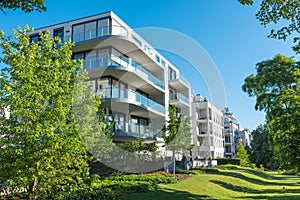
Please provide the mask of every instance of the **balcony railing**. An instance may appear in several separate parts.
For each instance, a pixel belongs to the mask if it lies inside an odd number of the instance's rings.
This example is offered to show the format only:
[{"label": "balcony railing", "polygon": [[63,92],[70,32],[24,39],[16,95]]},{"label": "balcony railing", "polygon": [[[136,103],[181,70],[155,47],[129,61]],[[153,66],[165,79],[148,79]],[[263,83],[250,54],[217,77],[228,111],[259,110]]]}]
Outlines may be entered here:
[{"label": "balcony railing", "polygon": [[162,130],[155,129],[145,125],[140,124],[130,123],[129,126],[129,131],[131,134],[135,134],[136,137],[143,138],[155,138],[155,136]]},{"label": "balcony railing", "polygon": [[111,35],[119,35],[127,37],[128,35],[128,31],[125,27],[121,26],[104,26],[106,27],[101,27],[97,29],[92,29],[87,31],[74,34],[70,35],[72,36],[65,37],[63,41],[68,41],[66,40],[70,39],[74,42],[80,42],[96,38]]},{"label": "balcony railing", "polygon": [[170,93],[170,100],[180,100],[188,104],[189,104],[189,99],[182,94],[180,93]]},{"label": "balcony railing", "polygon": [[121,66],[125,68],[133,70],[144,73],[148,78],[149,81],[153,83],[157,86],[163,89],[165,88],[165,87],[164,83],[153,75],[146,69],[143,66],[136,62],[131,60],[131,61],[126,57],[122,56],[118,56],[113,55],[111,56],[98,57],[98,58],[85,59],[83,64],[85,69],[90,70],[95,69],[99,69],[103,68],[104,69],[108,66]]},{"label": "balcony railing", "polygon": [[127,100],[131,103],[133,103],[145,109],[152,109],[161,113],[165,113],[165,108],[163,105],[159,104],[135,91],[128,89],[110,88],[106,88],[101,90],[96,91],[96,95],[101,97],[102,98],[110,98],[129,99]]}]

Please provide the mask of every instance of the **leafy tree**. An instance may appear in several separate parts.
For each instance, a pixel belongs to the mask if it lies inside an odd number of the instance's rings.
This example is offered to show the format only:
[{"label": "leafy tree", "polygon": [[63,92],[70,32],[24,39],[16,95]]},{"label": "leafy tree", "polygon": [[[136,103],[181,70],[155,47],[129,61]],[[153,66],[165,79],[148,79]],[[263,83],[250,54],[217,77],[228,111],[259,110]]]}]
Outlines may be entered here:
[{"label": "leafy tree", "polygon": [[147,139],[141,138],[138,139],[126,142],[120,145],[121,148],[130,152],[135,153],[146,153],[155,152],[158,148],[154,142],[150,143],[147,143],[146,140]]},{"label": "leafy tree", "polygon": [[2,148],[0,152],[0,182],[6,184],[6,189],[12,195],[27,199],[46,198],[59,191],[65,191],[74,190],[82,186],[89,170],[87,162],[90,158],[86,155],[86,150],[80,139],[74,120],[72,109],[73,93],[76,79],[86,79],[85,74],[78,71],[81,67],[80,63],[71,59],[73,45],[70,40],[62,45],[59,38],[49,38],[49,30],[44,34],[40,34],[41,39],[38,43],[30,42],[29,37],[33,30],[28,27],[14,31],[15,37],[6,37],[2,31],[0,35],[0,45],[4,51],[2,60],[7,66],[1,70],[0,89],[0,98],[1,106],[8,107],[10,112],[10,118],[0,120],[1,134],[0,144]]},{"label": "leafy tree", "polygon": [[262,165],[268,168],[276,169],[278,166],[276,161],[274,157],[274,151],[272,147],[272,140],[270,131],[268,129],[267,125],[261,125],[251,132],[253,139],[251,142],[251,153],[249,157],[251,162],[256,164],[257,168],[258,167]]},{"label": "leafy tree", "polygon": [[246,78],[242,88],[249,96],[256,96],[256,100],[255,109],[266,111],[266,116],[267,124],[272,135],[272,139],[277,158],[281,167],[299,169],[300,163],[300,137],[299,133],[300,127],[300,93],[299,89],[300,79],[300,63],[291,58],[288,58],[282,55],[276,55],[273,59],[264,61],[257,64],[257,75],[252,74]]},{"label": "leafy tree", "polygon": [[44,5],[45,0],[0,0],[0,9],[3,13],[5,9],[14,9],[12,10],[20,9],[27,13],[29,12],[36,11],[40,11],[38,12],[45,11],[46,11],[46,7]]},{"label": "leafy tree", "polygon": [[[282,40],[286,40],[290,35],[294,35],[294,41],[295,45],[293,49],[296,53],[300,53],[300,39],[299,35],[300,31],[300,0],[262,0],[260,5],[260,9],[256,15],[257,19],[261,22],[262,25],[266,26],[273,23],[273,24],[288,23],[286,25],[278,29],[279,30],[272,29],[269,37]],[[245,5],[253,5],[253,0],[237,0],[241,3]]]},{"label": "leafy tree", "polygon": [[241,163],[241,166],[244,167],[248,167],[250,165],[249,162],[249,158],[248,158],[249,156],[241,141],[239,141],[237,147],[237,151],[236,158],[239,158]]},{"label": "leafy tree", "polygon": [[191,144],[191,138],[192,136],[190,123],[188,118],[184,119],[184,116],[181,114],[178,118],[176,115],[176,107],[174,106],[170,106],[169,109],[169,119],[167,122],[168,124],[166,130],[163,130],[168,134],[164,138],[166,144],[168,148],[168,149],[172,151],[173,169],[173,173],[175,178],[175,173],[176,163],[175,154],[178,153],[184,153],[189,150],[193,148]]}]

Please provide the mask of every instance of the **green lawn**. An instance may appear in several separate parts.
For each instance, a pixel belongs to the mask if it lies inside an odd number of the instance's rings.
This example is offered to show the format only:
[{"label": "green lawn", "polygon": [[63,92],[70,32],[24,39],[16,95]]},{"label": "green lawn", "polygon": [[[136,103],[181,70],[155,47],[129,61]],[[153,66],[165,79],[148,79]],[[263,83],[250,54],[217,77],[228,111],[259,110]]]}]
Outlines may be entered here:
[{"label": "green lawn", "polygon": [[300,176],[294,176],[280,175],[273,173],[265,173],[255,170],[243,168],[231,167],[223,167],[221,168],[212,168],[204,170],[194,170],[197,172],[205,172],[201,174],[192,175],[183,180],[182,180],[175,184],[159,185],[159,189],[154,191],[141,193],[129,194],[118,197],[122,200],[157,200],[182,200],[186,199],[190,200],[199,199],[285,199],[300,199]]}]

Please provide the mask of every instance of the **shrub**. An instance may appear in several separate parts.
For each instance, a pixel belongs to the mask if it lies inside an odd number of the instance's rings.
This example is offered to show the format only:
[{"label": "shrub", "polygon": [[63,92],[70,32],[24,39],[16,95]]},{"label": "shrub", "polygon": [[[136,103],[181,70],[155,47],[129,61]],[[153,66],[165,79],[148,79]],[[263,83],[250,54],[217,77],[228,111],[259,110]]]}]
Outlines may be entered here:
[{"label": "shrub", "polygon": [[234,165],[240,165],[240,159],[236,159],[235,157],[235,159],[221,158],[217,158],[218,165],[225,165],[229,164]]},{"label": "shrub", "polygon": [[110,191],[100,188],[86,188],[84,189],[71,192],[61,192],[54,196],[53,199],[58,200],[89,200],[93,199],[110,200],[115,200],[116,198],[114,194]]}]

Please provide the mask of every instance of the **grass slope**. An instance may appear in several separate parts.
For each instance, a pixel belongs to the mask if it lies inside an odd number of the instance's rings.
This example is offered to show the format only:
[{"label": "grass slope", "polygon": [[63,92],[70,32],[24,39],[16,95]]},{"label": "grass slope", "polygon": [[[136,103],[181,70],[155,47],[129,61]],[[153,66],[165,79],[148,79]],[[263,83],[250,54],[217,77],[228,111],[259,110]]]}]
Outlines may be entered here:
[{"label": "grass slope", "polygon": [[165,200],[181,200],[188,199],[186,200],[205,199],[300,199],[300,176],[291,176],[266,173],[251,169],[236,167],[231,166],[231,167],[208,168],[200,170],[193,170],[196,174],[184,180],[182,180],[175,184],[159,185],[159,189],[149,192],[126,195],[119,197],[123,200],[148,200],[152,199]]}]

